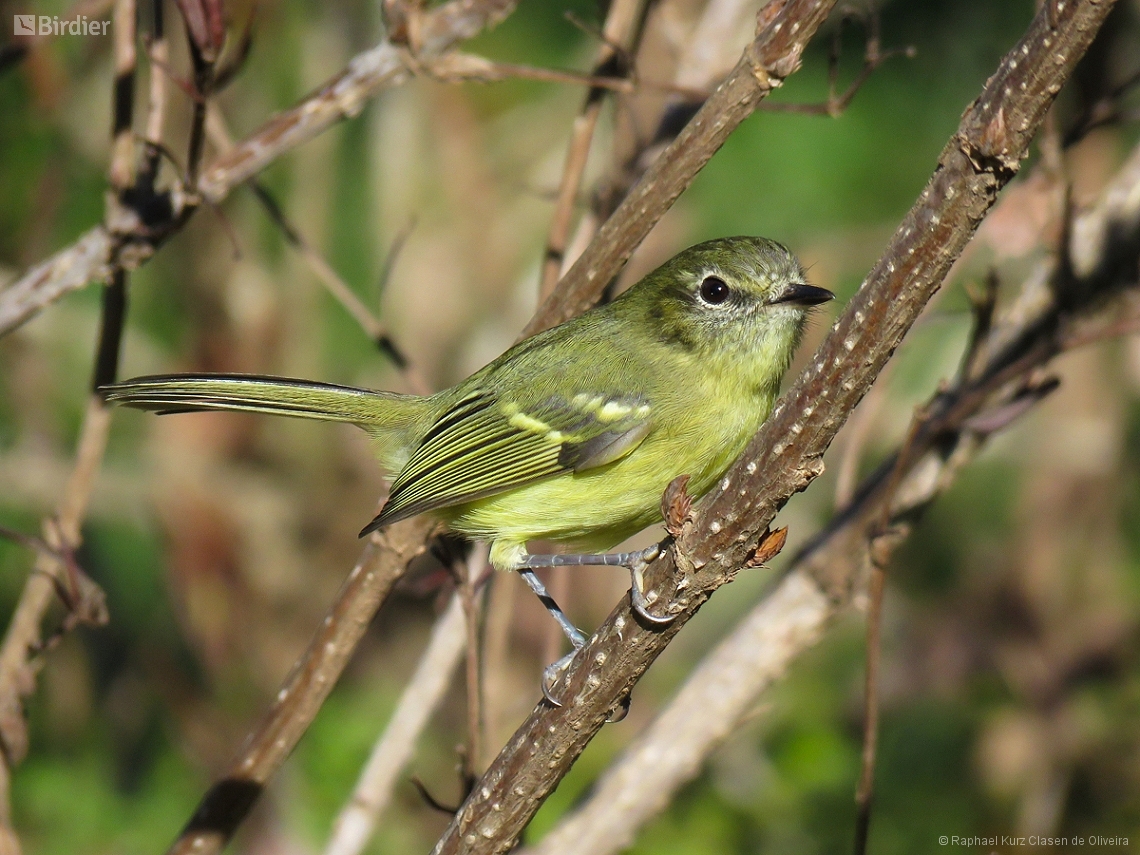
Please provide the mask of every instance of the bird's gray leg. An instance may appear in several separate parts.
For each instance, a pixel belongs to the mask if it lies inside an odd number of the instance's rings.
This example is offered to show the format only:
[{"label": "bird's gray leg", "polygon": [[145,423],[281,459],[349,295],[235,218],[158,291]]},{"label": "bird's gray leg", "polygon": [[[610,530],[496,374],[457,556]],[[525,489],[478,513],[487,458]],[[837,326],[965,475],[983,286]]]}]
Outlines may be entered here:
[{"label": "bird's gray leg", "polygon": [[552,566],[541,564],[534,565],[524,565],[518,572],[536,594],[544,606],[551,614],[558,623],[576,650],[585,645],[586,635],[572,623],[548,592],[544,585],[530,567],[535,566]]},{"label": "bird's gray leg", "polygon": [[[631,606],[635,613],[651,624],[667,625],[676,618],[672,615],[656,616],[649,611],[650,604],[645,594],[643,573],[648,564],[657,558],[663,550],[662,543],[656,543],[642,550],[622,553],[527,555],[522,556],[518,566],[522,568],[569,566],[623,566],[631,571]],[[554,615],[562,623],[566,616],[559,617],[560,612]]]},{"label": "bird's gray leg", "polygon": [[[541,685],[543,696],[552,706],[559,707],[564,705],[552,695],[551,687],[586,641],[586,636],[577,629],[550,595],[541,581],[532,570],[538,567],[578,566],[624,566],[631,571],[631,606],[635,613],[651,624],[666,625],[675,620],[673,615],[657,616],[648,611],[650,604],[644,592],[643,570],[662,553],[662,544],[658,543],[639,551],[620,553],[523,555],[517,560],[516,569],[558,623],[574,647],[573,651],[545,668]],[[615,721],[624,716],[624,711],[609,720]]]},{"label": "bird's gray leg", "polygon": [[[569,664],[574,655],[586,642],[586,637],[568,618],[548,592],[545,586],[530,567],[524,563],[519,566],[518,572],[536,594],[542,603],[558,623],[573,646],[573,651],[546,667],[543,672],[541,688],[544,697],[553,707],[562,707],[562,703],[552,696],[550,687],[560,674]],[[549,566],[541,563],[533,566]]]}]

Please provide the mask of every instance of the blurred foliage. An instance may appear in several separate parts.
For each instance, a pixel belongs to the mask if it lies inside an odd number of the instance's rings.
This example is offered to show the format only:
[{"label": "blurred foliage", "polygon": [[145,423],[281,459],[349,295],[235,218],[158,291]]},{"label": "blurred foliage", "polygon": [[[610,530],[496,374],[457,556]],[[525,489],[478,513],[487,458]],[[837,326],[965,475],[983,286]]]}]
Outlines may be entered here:
[{"label": "blurred foliage", "polygon": [[[935,850],[939,834],[1130,834],[1140,831],[1140,346],[1135,339],[1090,347],[1061,361],[1062,389],[988,449],[929,512],[892,567],[885,622],[883,726],[871,851],[885,855]],[[28,852],[152,852],[169,842],[275,691],[351,564],[381,483],[366,442],[348,428],[226,415],[164,419],[119,412],[79,562],[108,592],[111,626],[74,633],[49,652],[30,714],[33,751],[13,777],[15,821]],[[462,377],[509,345],[533,309],[541,250],[570,123],[583,98],[580,89],[526,81],[456,85],[421,80],[382,95],[361,114],[270,166],[262,178],[300,228],[385,322],[419,369],[439,386]],[[685,245],[710,236],[752,232],[787,241],[810,266],[813,280],[849,297],[924,183],[961,113],[1033,15],[1033,0],[931,0],[882,6],[883,46],[915,46],[916,57],[886,62],[838,119],[760,112],[737,131],[630,263],[640,273]],[[219,211],[204,210],[133,278],[123,375],[182,369],[266,372],[383,387],[400,383],[385,359],[323,290],[247,192],[239,188]],[[850,850],[861,737],[862,624],[851,616],[806,655],[667,812],[639,836],[636,853],[838,853]],[[6,280],[101,219],[108,148],[110,65],[108,40],[58,38],[0,74],[0,274]],[[238,852],[319,847],[424,644],[437,604],[411,588],[384,609],[345,677],[237,843]],[[99,310],[93,286],[62,301],[0,343],[0,524],[32,533],[61,493],[84,404]],[[376,3],[277,2],[259,8],[252,56],[220,103],[235,135],[243,135],[336,72],[381,32]],[[874,400],[873,427],[859,469],[866,473],[901,438],[913,407],[954,371],[970,323],[961,287],[998,263],[1007,291],[1051,243],[1038,234],[1028,247],[987,224],[941,300],[912,333]],[[536,839],[576,802],[730,623],[766,590],[759,570],[710,603],[638,688],[628,720],[605,729],[532,824]],[[587,69],[596,44],[563,14],[598,25],[603,15],[592,0],[525,0],[506,23],[466,47],[509,62]],[[491,698],[497,748],[535,702],[549,625],[538,604],[516,597],[504,697]],[[1123,0],[1077,86],[1063,93],[1056,121],[1065,127],[1093,92],[1137,71],[1140,5]],[[465,740],[463,690],[456,687],[423,740],[411,769],[443,803],[459,798],[455,746]],[[1138,135],[1133,125],[1098,130],[1066,154],[1077,204],[1088,204]],[[371,852],[426,851],[445,823],[404,779]],[[585,624],[600,620],[628,584],[617,573],[582,571],[568,607]],[[827,94],[827,38],[819,38],[777,100],[816,103]],[[783,513],[800,542],[833,510],[830,473]],[[32,560],[22,549],[0,540],[0,612],[10,613]],[[844,28],[841,85],[856,74],[864,38],[857,23]],[[377,286],[396,234],[415,223],[383,294]],[[168,139],[183,140],[190,104],[174,89]],[[829,319],[821,312],[804,350],[819,339]],[[848,442],[844,434],[827,460],[833,472]],[[62,15],[66,3],[44,1],[35,11]],[[614,136],[611,110],[595,147]],[[589,172],[595,180],[608,166],[598,155]]]}]

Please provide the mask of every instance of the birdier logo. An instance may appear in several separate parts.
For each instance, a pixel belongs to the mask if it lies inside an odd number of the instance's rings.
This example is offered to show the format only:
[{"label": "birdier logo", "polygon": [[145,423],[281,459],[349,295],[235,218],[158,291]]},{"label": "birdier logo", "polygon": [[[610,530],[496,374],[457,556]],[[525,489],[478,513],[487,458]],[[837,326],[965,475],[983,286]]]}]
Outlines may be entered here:
[{"label": "birdier logo", "polygon": [[76,36],[105,36],[109,34],[110,21],[89,20],[84,14],[70,19],[61,19],[57,16],[18,14],[13,16],[13,35],[23,37],[75,35]]}]

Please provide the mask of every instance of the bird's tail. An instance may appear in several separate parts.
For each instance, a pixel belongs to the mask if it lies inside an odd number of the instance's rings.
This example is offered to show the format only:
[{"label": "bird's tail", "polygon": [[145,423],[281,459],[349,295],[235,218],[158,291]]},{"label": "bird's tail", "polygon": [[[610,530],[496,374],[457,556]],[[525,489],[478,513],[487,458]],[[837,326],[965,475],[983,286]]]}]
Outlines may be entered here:
[{"label": "bird's tail", "polygon": [[420,422],[429,415],[429,398],[268,376],[228,374],[181,374],[161,376],[144,376],[98,389],[108,402],[161,413],[181,413],[208,410],[227,410],[266,413],[321,420],[355,423],[385,443],[395,443],[386,451],[398,459],[422,431]]}]

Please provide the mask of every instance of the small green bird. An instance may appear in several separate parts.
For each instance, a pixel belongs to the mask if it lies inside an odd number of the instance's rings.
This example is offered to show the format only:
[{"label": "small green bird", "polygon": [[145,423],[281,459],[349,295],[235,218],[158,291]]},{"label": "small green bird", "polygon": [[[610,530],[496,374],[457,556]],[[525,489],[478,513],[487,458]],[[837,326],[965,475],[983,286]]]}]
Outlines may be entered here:
[{"label": "small green bird", "polygon": [[562,564],[620,564],[632,569],[634,607],[648,619],[662,621],[648,612],[639,572],[658,550],[612,555],[528,555],[527,541],[548,540],[590,550],[604,550],[660,520],[661,494],[675,477],[687,473],[689,494],[698,498],[716,483],[770,413],[784,372],[801,337],[809,307],[834,298],[830,291],[806,283],[803,269],[786,247],[761,237],[732,237],[703,242],[680,253],[611,302],[521,342],[459,384],[427,398],[295,380],[241,375],[180,375],[143,377],[102,388],[107,401],[167,413],[207,410],[240,410],[355,423],[374,437],[380,464],[395,476],[387,502],[361,535],[420,513],[432,512],[459,533],[490,542],[493,566],[522,572],[577,647],[585,640],[553,604],[529,568]]}]

